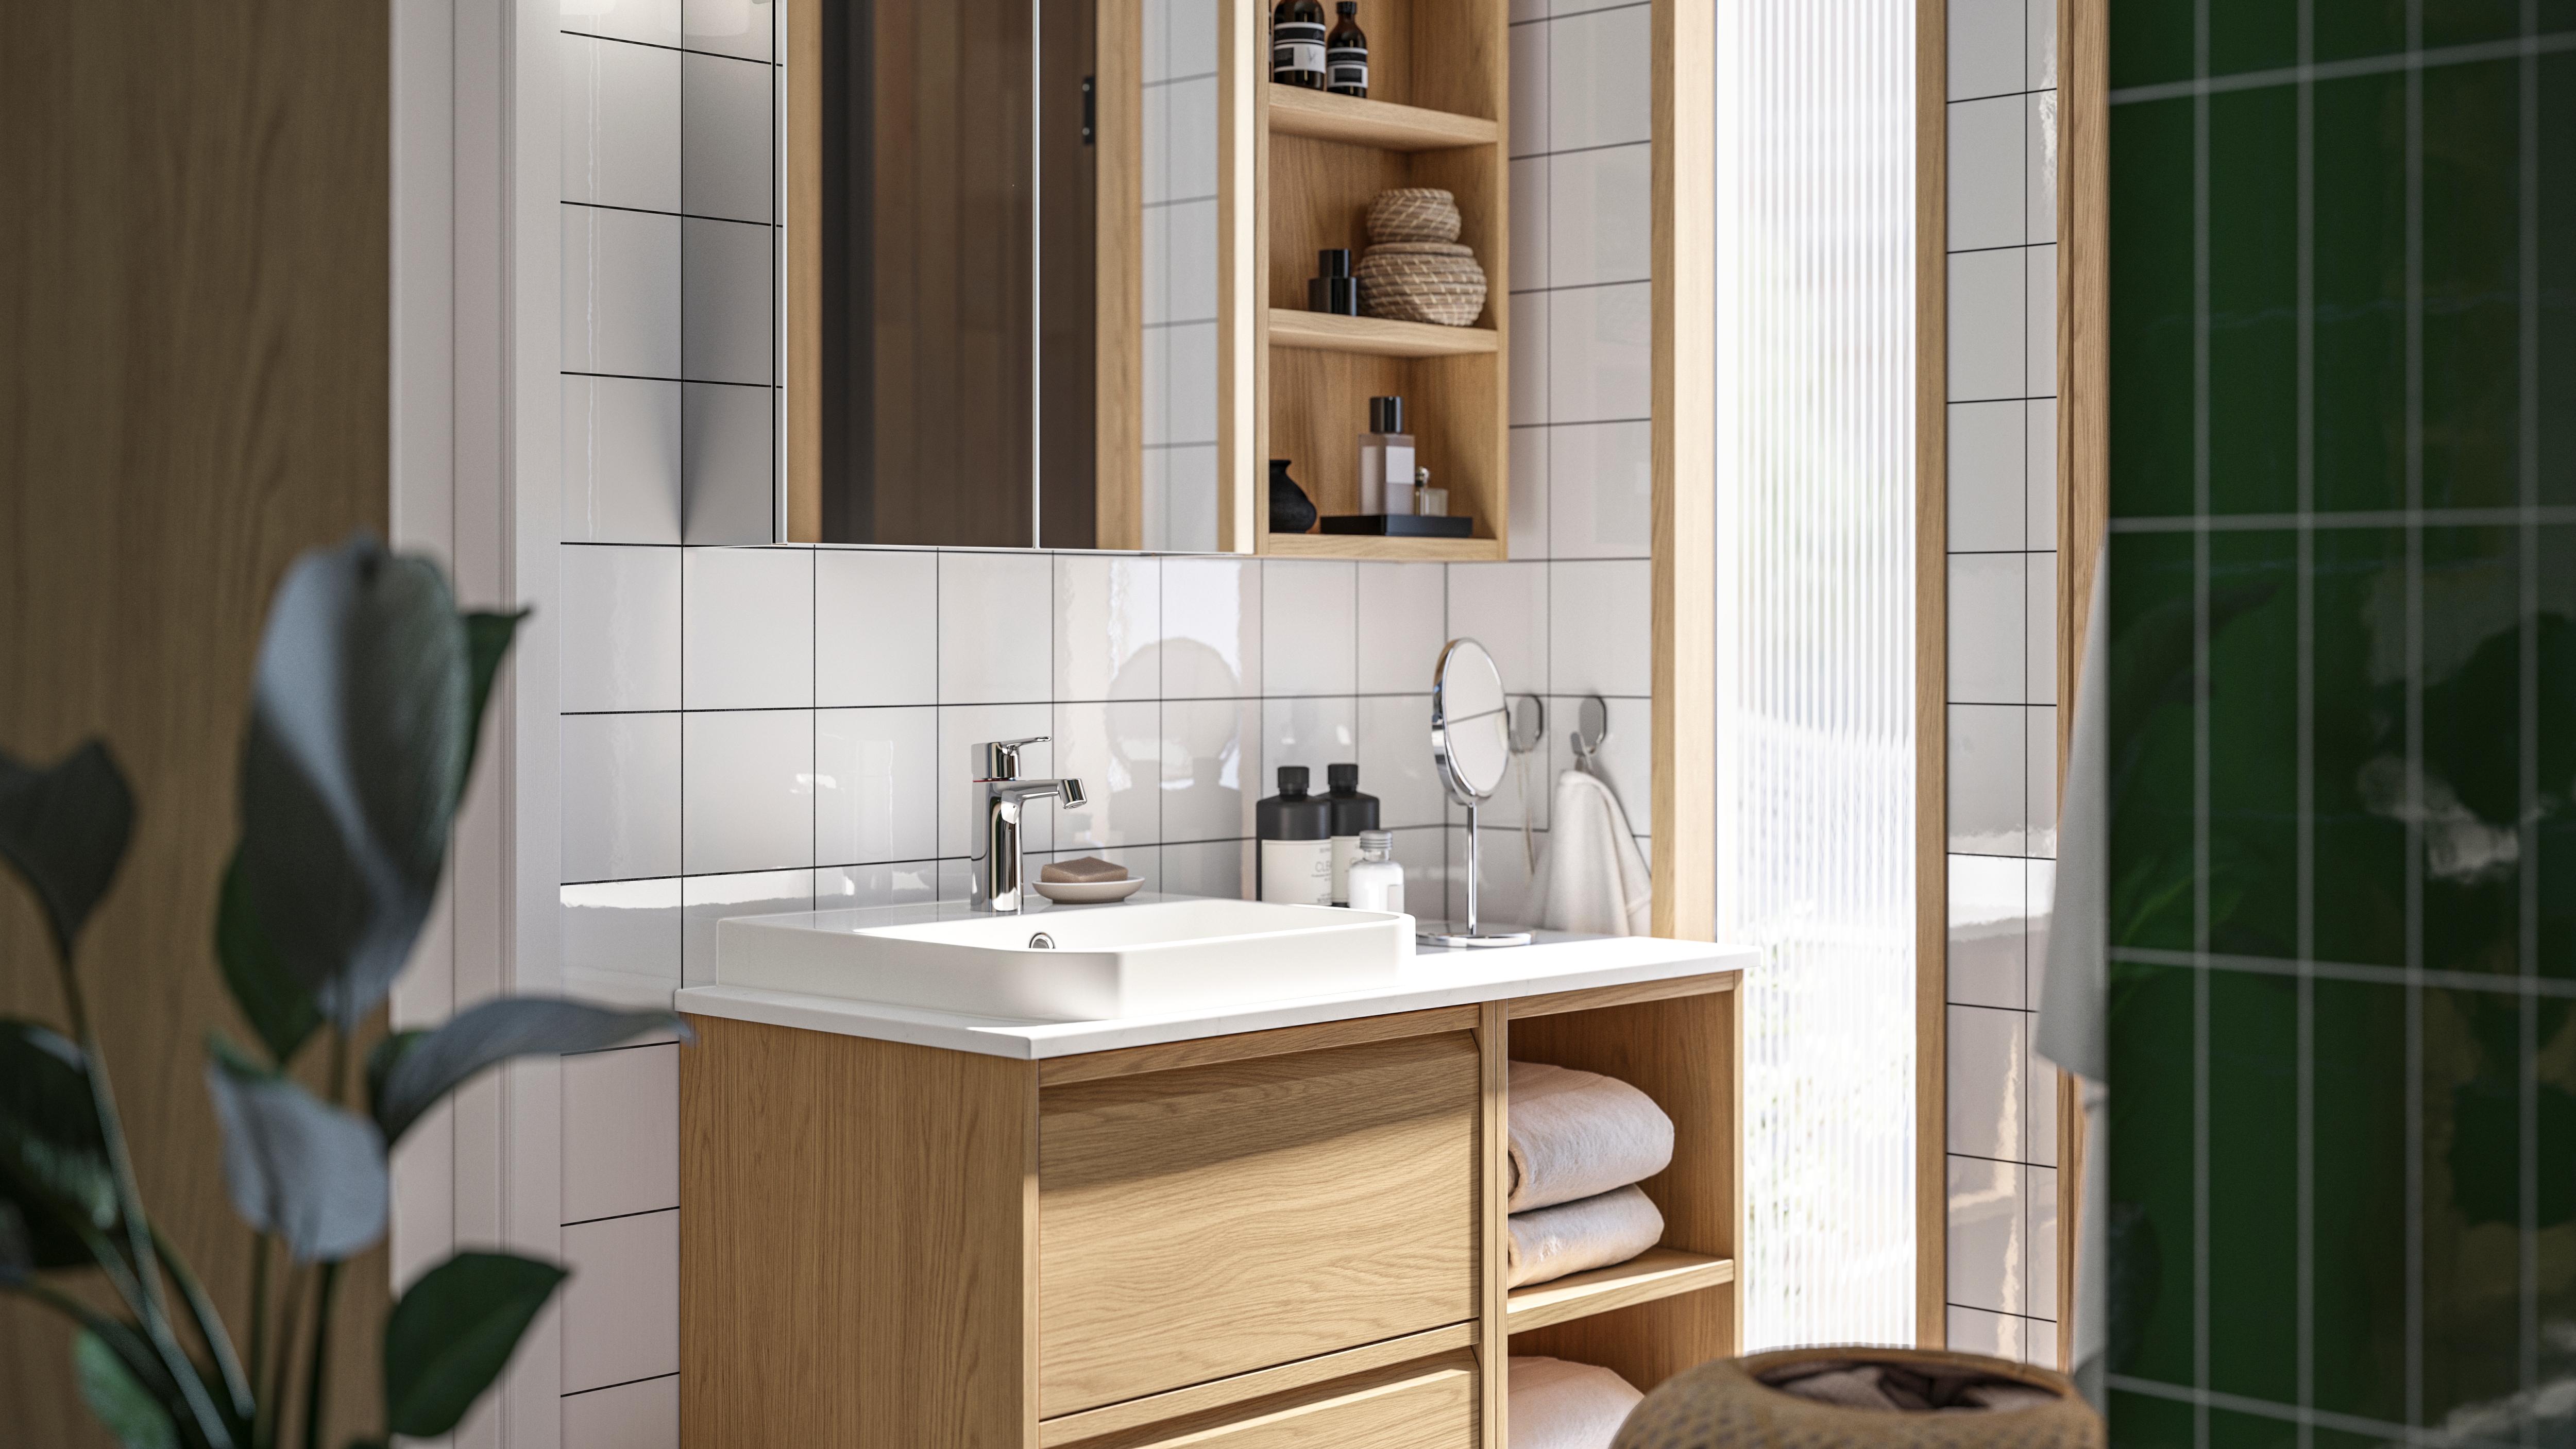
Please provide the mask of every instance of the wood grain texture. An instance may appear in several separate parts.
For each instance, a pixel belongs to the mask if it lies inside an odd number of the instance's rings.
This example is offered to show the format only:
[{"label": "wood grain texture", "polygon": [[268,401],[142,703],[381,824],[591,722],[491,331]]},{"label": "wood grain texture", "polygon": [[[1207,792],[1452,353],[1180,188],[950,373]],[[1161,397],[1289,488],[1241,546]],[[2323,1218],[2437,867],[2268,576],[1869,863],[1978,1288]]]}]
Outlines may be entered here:
[{"label": "wood grain texture", "polygon": [[1218,0],[1218,331],[1217,368],[1218,430],[1218,551],[1254,553],[1266,533],[1268,312],[1263,293],[1268,247],[1262,200],[1267,187],[1268,8],[1257,0]]},{"label": "wood grain texture", "polygon": [[1477,1183],[1478,1320],[1477,1355],[1481,1370],[1479,1394],[1483,1449],[1509,1449],[1507,1300],[1508,1294],[1508,1224],[1505,1210],[1509,1194],[1508,1091],[1510,1048],[1508,1004],[1490,1001],[1481,1005],[1477,1039],[1480,1063],[1480,1119]]},{"label": "wood grain texture", "polygon": [[1917,0],[1917,362],[1916,747],[1917,771],[1916,1165],[1916,1345],[1936,1348],[1946,1344],[1946,1254],[1948,1215],[1946,1184],[1946,952],[1948,936],[1947,801],[1947,612],[1946,481],[1947,331],[1946,188],[1947,0]]},{"label": "wood grain texture", "polygon": [[[1636,1086],[1665,1110],[1675,1124],[1674,1156],[1666,1170],[1639,1184],[1666,1218],[1662,1247],[1734,1262],[1741,1238],[1739,993],[1726,991],[1515,1020],[1511,1025],[1511,1058],[1603,1073]],[[1510,1335],[1511,1353],[1543,1354],[1610,1367],[1643,1392],[1702,1360],[1732,1355],[1741,1341],[1741,1293],[1732,1281]]]},{"label": "wood grain texture", "polygon": [[1048,1418],[1475,1318],[1479,1068],[1473,1037],[1460,1031],[1047,1088],[1040,1099],[1040,1415]]},{"label": "wood grain texture", "polygon": [[[2059,801],[2075,722],[2074,702],[2085,652],[2094,584],[2108,521],[2108,0],[2064,0],[2060,3],[2058,362],[2058,565]],[[2075,1078],[2060,1072],[2058,1116],[2058,1362],[2072,1371],[2086,1126]]]},{"label": "wood grain texture", "polygon": [[[251,1040],[231,1009],[209,949],[217,883],[235,835],[234,784],[256,639],[273,588],[297,551],[388,524],[389,33],[387,7],[254,1],[201,7],[104,1],[14,15],[0,95],[0,198],[0,750],[49,763],[92,734],[106,736],[140,801],[130,853],[87,933],[81,961],[147,1205],[236,1325],[247,1323],[250,1239],[228,1204],[202,1071],[208,1026]],[[13,1296],[0,1299],[0,1439],[31,1445],[109,1446],[73,1385],[65,1322]],[[343,1272],[329,1443],[379,1425],[377,1325],[387,1305],[388,1262],[378,1249]],[[15,883],[0,886],[0,1014],[63,1023],[65,1010],[37,910]]]},{"label": "wood grain texture", "polygon": [[1461,115],[1382,101],[1281,86],[1272,94],[1268,126],[1274,134],[1302,136],[1388,150],[1408,152],[1499,144],[1502,126],[1492,118]]},{"label": "wood grain texture", "polygon": [[1538,996],[1514,998],[1507,1003],[1510,1016],[1515,1019],[1734,990],[1740,985],[1741,971],[1726,971],[1693,976],[1580,989]]},{"label": "wood grain texture", "polygon": [[[1406,396],[1420,462],[1449,493],[1451,514],[1472,517],[1482,549],[1419,549],[1417,541],[1308,534],[1292,545],[1274,546],[1263,507],[1254,520],[1257,551],[1308,557],[1458,559],[1507,557],[1509,518],[1509,175],[1502,136],[1509,107],[1508,10],[1505,0],[1377,0],[1366,21],[1372,48],[1370,104],[1349,108],[1311,104],[1312,94],[1260,82],[1261,157],[1257,170],[1262,298],[1258,460],[1284,456],[1322,514],[1357,513],[1356,438],[1366,423],[1366,398],[1389,394]],[[1487,302],[1476,328],[1493,334],[1494,348],[1467,355],[1370,356],[1316,350],[1309,342],[1337,324],[1299,320],[1319,250],[1366,247],[1366,208],[1384,190],[1406,186],[1446,188],[1456,197],[1463,224],[1458,240],[1473,251],[1489,280]],[[1417,151],[1367,144],[1349,128],[1320,128],[1301,118],[1344,113],[1391,114],[1413,104],[1492,125],[1496,143]],[[1299,341],[1273,345],[1272,325],[1297,332]],[[1417,70],[1415,55],[1436,58]]]},{"label": "wood grain texture", "polygon": [[786,18],[786,219],[786,447],[788,541],[810,543],[823,541],[822,432],[823,339],[822,334],[822,7],[818,4],[791,3]]},{"label": "wood grain texture", "polygon": [[1170,1421],[1199,1415],[1470,1347],[1478,1338],[1478,1325],[1460,1323],[1250,1373],[1044,1421],[1039,1426],[1039,1449],[1050,1449],[1149,1426],[1167,1427]]},{"label": "wood grain texture", "polygon": [[707,1017],[694,1018],[700,1043],[681,1057],[682,1442],[694,1449],[806,1446],[1030,1446],[1035,1444],[1037,1084],[1034,1063]]},{"label": "wood grain texture", "polygon": [[1408,1037],[1473,1029],[1481,1019],[1478,1005],[1462,1005],[1156,1044],[1047,1059],[1039,1064],[1040,1084],[1053,1086]]},{"label": "wood grain texture", "polygon": [[1652,726],[1652,935],[1673,939],[1712,940],[1715,931],[1716,809],[1714,744],[1716,640],[1714,461],[1716,457],[1714,7],[1694,0],[1656,0],[1652,10],[1652,564],[1651,600]]},{"label": "wood grain texture", "polygon": [[1343,316],[1276,307],[1268,324],[1271,346],[1370,354],[1385,357],[1411,358],[1495,353],[1499,349],[1499,335],[1485,328],[1451,327],[1392,319]]},{"label": "wood grain texture", "polygon": [[1140,549],[1143,545],[1142,488],[1144,395],[1143,372],[1143,115],[1142,50],[1133,41],[1143,25],[1141,0],[1095,0],[1095,190],[1094,435],[1095,549]]},{"label": "wood grain texture", "polygon": [[1735,1265],[1732,1260],[1658,1247],[1620,1264],[1512,1290],[1507,1300],[1507,1332],[1518,1333],[1683,1293],[1728,1284],[1734,1280]]},{"label": "wood grain texture", "polygon": [[1503,541],[1485,538],[1448,539],[1309,534],[1271,536],[1262,551],[1269,556],[1404,561],[1476,562],[1499,561],[1506,557],[1508,547]]},{"label": "wood grain texture", "polygon": [[1433,1360],[1376,1372],[1242,1406],[1160,1423],[1148,1429],[1082,1440],[1081,1449],[1357,1449],[1474,1449],[1478,1445],[1477,1368],[1469,1354],[1458,1352]]}]

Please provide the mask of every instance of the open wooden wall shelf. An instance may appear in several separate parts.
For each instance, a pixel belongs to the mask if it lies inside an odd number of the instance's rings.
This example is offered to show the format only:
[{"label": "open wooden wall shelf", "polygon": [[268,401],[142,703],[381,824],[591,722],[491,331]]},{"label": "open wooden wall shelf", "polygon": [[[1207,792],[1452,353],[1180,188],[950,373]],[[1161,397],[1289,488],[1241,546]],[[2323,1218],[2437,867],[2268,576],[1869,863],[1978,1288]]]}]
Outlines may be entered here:
[{"label": "open wooden wall shelf", "polygon": [[[1228,424],[1219,431],[1233,548],[1286,557],[1483,561],[1509,556],[1508,0],[1368,0],[1359,19],[1371,41],[1371,95],[1363,100],[1269,82],[1266,3],[1230,0],[1221,103],[1230,134],[1221,140],[1221,212],[1232,219],[1233,241],[1221,290],[1221,378]],[[1366,247],[1365,211],[1382,190],[1437,186],[1458,198],[1462,233],[1489,281],[1485,315],[1463,329],[1304,311],[1318,250]],[[1272,535],[1267,526],[1268,459],[1279,456],[1325,516],[1357,513],[1357,446],[1370,396],[1403,395],[1419,461],[1450,494],[1450,513],[1475,519],[1470,539],[1423,539],[1331,534]]]}]

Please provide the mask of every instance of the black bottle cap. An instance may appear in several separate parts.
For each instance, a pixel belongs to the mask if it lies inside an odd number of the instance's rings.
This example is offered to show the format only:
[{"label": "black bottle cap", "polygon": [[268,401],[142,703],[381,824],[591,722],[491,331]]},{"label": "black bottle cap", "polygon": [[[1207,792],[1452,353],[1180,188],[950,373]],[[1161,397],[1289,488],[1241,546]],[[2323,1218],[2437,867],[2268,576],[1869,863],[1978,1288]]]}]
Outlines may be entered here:
[{"label": "black bottle cap", "polygon": [[1328,786],[1335,791],[1356,790],[1358,782],[1358,766],[1354,763],[1334,763],[1327,766]]},{"label": "black bottle cap", "polygon": [[1337,9],[1338,15],[1342,17],[1351,17],[1355,16],[1357,8],[1356,0],[1338,0]]},{"label": "black bottle cap", "polygon": [[1309,770],[1303,766],[1281,766],[1277,773],[1280,793],[1284,796],[1296,797],[1307,795],[1309,786]]},{"label": "black bottle cap", "polygon": [[1404,419],[1404,399],[1400,396],[1384,396],[1370,398],[1370,431],[1381,434],[1399,434],[1405,432]]},{"label": "black bottle cap", "polygon": [[1341,278],[1350,276],[1351,252],[1350,248],[1331,248],[1318,251],[1318,276],[1325,278]]}]

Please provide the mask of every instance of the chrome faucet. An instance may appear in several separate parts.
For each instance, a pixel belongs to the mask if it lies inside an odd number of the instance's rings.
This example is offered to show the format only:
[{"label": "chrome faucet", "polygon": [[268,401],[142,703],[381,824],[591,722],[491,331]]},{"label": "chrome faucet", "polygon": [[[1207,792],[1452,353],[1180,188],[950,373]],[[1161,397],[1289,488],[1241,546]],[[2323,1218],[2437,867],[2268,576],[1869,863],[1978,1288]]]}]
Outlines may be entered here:
[{"label": "chrome faucet", "polygon": [[976,911],[1000,914],[1019,914],[1023,905],[1023,865],[1021,851],[1021,812],[1027,801],[1056,797],[1066,807],[1080,807],[1087,799],[1079,779],[1019,780],[1019,750],[1024,746],[1049,740],[1047,735],[1014,740],[990,742],[978,746],[979,770],[974,783],[981,787],[973,819],[970,870],[970,903]]}]

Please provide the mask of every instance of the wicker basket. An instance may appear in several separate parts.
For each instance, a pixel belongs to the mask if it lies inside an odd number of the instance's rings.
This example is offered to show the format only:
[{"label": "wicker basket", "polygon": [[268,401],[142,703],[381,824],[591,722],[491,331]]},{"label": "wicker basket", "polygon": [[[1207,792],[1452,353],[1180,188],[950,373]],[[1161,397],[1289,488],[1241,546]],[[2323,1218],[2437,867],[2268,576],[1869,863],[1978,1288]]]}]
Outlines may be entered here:
[{"label": "wicker basket", "polygon": [[1454,243],[1461,232],[1462,220],[1451,191],[1432,188],[1406,188],[1384,191],[1372,202],[1367,215],[1367,231],[1372,243]]},{"label": "wicker basket", "polygon": [[1463,327],[1473,325],[1484,309],[1489,283],[1470,249],[1454,243],[1410,242],[1373,245],[1353,270],[1360,283],[1362,312],[1372,317]]},{"label": "wicker basket", "polygon": [[[2105,1426],[2061,1375],[2006,1360],[1952,1351],[1869,1348],[1809,1348],[1704,1363],[1667,1380],[1633,1410],[1614,1441],[1614,1449],[2103,1449]],[[2042,1405],[1980,1413],[1912,1413],[1842,1407],[1793,1395],[1767,1384],[1789,1365],[1822,1359],[1889,1363],[1932,1375],[1999,1377],[2055,1396]]]}]

